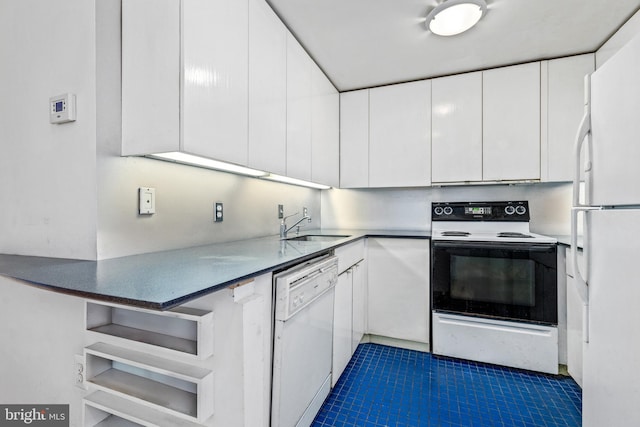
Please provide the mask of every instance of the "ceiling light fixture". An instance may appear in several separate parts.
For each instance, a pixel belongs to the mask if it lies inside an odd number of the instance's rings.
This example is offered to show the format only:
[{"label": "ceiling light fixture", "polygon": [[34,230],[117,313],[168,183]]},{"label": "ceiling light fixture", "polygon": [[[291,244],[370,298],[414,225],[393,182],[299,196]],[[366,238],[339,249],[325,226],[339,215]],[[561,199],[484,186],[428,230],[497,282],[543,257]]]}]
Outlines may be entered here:
[{"label": "ceiling light fixture", "polygon": [[462,33],[468,30],[478,23],[485,13],[487,8],[485,0],[446,0],[430,11],[426,18],[426,26],[432,33],[443,36],[450,36]]}]

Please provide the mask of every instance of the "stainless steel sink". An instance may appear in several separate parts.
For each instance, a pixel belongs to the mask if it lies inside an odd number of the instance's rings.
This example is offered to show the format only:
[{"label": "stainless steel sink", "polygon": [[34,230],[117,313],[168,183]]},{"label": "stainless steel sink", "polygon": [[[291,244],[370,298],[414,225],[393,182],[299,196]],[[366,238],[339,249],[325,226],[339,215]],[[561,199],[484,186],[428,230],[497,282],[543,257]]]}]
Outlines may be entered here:
[{"label": "stainless steel sink", "polygon": [[343,239],[349,237],[349,235],[301,235],[303,236],[290,237],[285,240],[300,241],[308,241],[325,242]]}]

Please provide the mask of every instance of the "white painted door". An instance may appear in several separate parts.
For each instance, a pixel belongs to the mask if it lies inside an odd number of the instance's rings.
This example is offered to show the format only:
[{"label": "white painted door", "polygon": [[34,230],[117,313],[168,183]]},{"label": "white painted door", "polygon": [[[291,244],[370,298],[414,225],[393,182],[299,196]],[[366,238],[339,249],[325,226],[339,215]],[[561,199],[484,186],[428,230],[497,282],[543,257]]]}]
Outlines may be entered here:
[{"label": "white painted door", "polygon": [[546,153],[543,149],[542,165],[543,169],[543,180],[552,182],[571,181],[573,177],[574,162],[573,153],[576,132],[584,113],[584,76],[593,72],[595,67],[595,54],[588,54],[547,61],[547,87],[542,87],[543,91],[547,90],[547,103],[546,107],[547,131]]},{"label": "white painted door", "polygon": [[158,152],[177,151],[179,147],[180,111],[180,2],[176,0],[123,0],[122,5],[122,155],[137,155]]},{"label": "white painted door", "polygon": [[429,299],[430,255],[429,240],[419,239],[369,238],[367,259],[368,271],[367,319],[368,333],[385,337],[425,343],[429,343],[429,331],[430,309]]},{"label": "white painted door", "polygon": [[540,62],[483,71],[483,180],[488,181],[519,180],[536,180],[540,178]]},{"label": "white painted door", "polygon": [[449,182],[482,181],[482,72],[477,72],[447,77],[432,79],[432,182]]},{"label": "white painted door", "polygon": [[369,186],[369,89],[340,93],[340,188],[361,188]]},{"label": "white painted door", "polygon": [[286,79],[287,29],[264,0],[250,0],[249,7],[249,104],[248,163],[250,167],[282,175],[286,175]]},{"label": "white painted door", "polygon": [[312,67],[312,100],[311,143],[312,174],[311,181],[335,187],[339,186],[339,109],[339,94],[333,85],[318,66],[314,63]]},{"label": "white painted door", "polygon": [[231,2],[224,0],[189,0],[182,2],[182,106],[181,110],[182,132],[182,150],[186,152],[244,165],[247,163],[248,101],[248,0],[239,0]]},{"label": "white painted door", "polygon": [[369,187],[397,187],[428,186],[431,182],[431,150],[430,146],[431,136],[431,80],[420,81],[370,89],[369,178]]},{"label": "white painted door", "polygon": [[351,355],[355,352],[364,335],[366,326],[366,283],[365,276],[366,266],[365,261],[362,261],[352,267],[353,299],[352,337]]},{"label": "white painted door", "polygon": [[287,151],[286,158],[287,176],[305,180],[311,180],[311,97],[311,79],[312,61],[306,52],[293,36],[288,32],[287,39]]},{"label": "white painted door", "polygon": [[338,282],[335,289],[333,336],[333,353],[332,376],[332,387],[336,383],[346,367],[352,355],[352,329],[353,295],[352,270],[350,269],[338,276]]}]

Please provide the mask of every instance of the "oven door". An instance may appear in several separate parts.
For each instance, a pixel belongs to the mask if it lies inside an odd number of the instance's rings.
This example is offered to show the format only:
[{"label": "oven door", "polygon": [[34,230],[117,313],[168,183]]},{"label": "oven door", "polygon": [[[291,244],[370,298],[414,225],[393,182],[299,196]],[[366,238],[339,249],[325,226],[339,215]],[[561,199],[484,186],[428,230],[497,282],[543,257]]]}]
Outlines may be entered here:
[{"label": "oven door", "polygon": [[548,244],[448,241],[432,241],[432,307],[434,311],[553,325],[557,325],[557,267],[556,244]]}]

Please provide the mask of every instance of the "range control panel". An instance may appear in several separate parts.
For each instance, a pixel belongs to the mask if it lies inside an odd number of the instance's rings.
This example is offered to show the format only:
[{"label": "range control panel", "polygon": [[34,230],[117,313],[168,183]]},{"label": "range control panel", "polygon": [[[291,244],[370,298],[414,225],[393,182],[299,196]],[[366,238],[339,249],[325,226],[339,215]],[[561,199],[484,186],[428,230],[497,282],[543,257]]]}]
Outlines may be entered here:
[{"label": "range control panel", "polygon": [[492,202],[436,202],[432,203],[432,221],[501,221],[530,222],[528,201],[494,201]]}]

